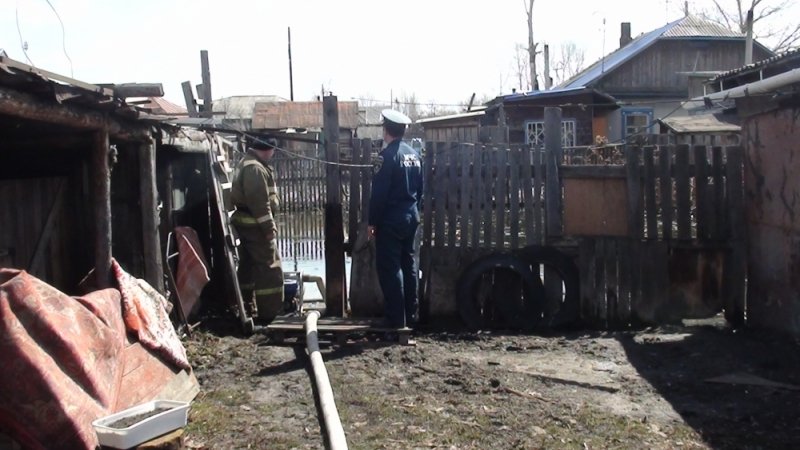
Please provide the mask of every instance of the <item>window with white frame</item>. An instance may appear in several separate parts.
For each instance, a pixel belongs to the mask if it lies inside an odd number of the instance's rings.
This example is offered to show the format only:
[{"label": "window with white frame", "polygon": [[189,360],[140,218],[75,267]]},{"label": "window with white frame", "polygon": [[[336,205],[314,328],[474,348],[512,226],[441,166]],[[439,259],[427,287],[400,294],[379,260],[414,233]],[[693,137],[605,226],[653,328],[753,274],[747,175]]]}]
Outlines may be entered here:
[{"label": "window with white frame", "polygon": [[[535,146],[544,146],[544,121],[529,121],[525,123],[526,137],[526,143]],[[576,144],[576,120],[562,120],[561,127],[562,125],[562,147],[574,147]]]}]

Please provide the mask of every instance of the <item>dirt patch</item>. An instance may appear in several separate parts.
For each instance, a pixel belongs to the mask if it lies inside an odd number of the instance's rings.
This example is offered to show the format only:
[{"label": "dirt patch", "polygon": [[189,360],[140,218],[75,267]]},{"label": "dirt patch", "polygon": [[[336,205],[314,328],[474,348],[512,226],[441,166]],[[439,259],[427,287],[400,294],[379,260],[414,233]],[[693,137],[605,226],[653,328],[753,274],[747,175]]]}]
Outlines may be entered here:
[{"label": "dirt patch", "polygon": [[[393,448],[491,449],[530,448],[776,449],[800,447],[800,392],[790,389],[800,385],[800,345],[796,341],[750,332],[736,332],[718,324],[632,332],[532,336],[435,332],[418,334],[416,347],[404,347],[365,339],[343,346],[326,346],[323,353],[349,446],[353,449]],[[196,332],[186,345],[203,391],[192,405],[186,437],[190,448],[321,448],[325,445],[304,347],[272,346],[262,334],[245,339],[218,329]],[[788,385],[780,387],[711,383],[706,380],[733,373],[745,373]]]}]

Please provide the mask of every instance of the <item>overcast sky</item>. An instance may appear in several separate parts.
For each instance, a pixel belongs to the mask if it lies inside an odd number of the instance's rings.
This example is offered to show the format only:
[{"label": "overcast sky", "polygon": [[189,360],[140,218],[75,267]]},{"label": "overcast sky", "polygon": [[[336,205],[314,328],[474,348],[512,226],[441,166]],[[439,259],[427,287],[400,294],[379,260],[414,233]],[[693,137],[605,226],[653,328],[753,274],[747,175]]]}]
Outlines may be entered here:
[{"label": "overcast sky", "polygon": [[[27,42],[29,58],[36,66],[93,83],[162,82],[168,99],[183,105],[181,81],[201,82],[199,50],[209,50],[213,98],[236,95],[271,94],[289,97],[287,28],[291,26],[292,36],[295,100],[311,100],[324,86],[343,100],[354,98],[390,99],[413,93],[421,103],[458,104],[473,94],[492,97],[516,87],[515,45],[528,41],[524,0],[407,0],[400,2],[369,0],[50,0],[66,26],[64,42],[58,19],[45,0],[0,0],[0,46],[13,58],[26,62],[20,40]],[[573,42],[585,51],[587,65],[618,46],[621,21],[631,22],[634,37],[683,16],[683,0],[536,0],[534,8],[535,40],[549,43],[554,53],[563,42]],[[690,11],[698,14],[711,0],[690,1]]]}]

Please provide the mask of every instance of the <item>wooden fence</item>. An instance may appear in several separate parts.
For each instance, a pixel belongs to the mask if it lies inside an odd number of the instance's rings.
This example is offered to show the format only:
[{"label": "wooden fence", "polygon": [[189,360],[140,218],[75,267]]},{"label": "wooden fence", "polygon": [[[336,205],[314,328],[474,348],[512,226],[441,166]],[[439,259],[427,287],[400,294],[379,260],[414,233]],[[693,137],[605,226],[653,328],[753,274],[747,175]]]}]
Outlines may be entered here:
[{"label": "wooden fence", "polygon": [[[580,274],[580,321],[599,327],[625,326],[639,322],[660,323],[714,314],[724,306],[728,319],[738,322],[743,319],[744,301],[742,154],[741,147],[695,146],[668,144],[638,145],[564,150],[557,146],[545,149],[522,146],[498,146],[455,143],[427,143],[424,160],[426,175],[423,228],[423,255],[424,299],[430,316],[456,313],[455,284],[460,273],[477,257],[491,252],[509,252],[528,245],[550,245],[573,257]],[[544,270],[549,304],[562,300],[560,281],[548,282],[555,275]]]}]

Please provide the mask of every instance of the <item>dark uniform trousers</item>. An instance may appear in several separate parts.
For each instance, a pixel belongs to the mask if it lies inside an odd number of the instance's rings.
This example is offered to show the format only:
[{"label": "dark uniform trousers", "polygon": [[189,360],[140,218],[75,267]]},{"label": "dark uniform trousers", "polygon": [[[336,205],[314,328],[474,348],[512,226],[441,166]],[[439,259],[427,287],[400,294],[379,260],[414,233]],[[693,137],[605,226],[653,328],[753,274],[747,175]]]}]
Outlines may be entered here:
[{"label": "dark uniform trousers", "polygon": [[241,241],[238,275],[240,285],[245,302],[250,302],[254,294],[259,319],[270,321],[283,311],[283,274],[281,262],[276,243],[276,239],[269,240],[260,227],[256,223],[248,224],[248,220],[254,220],[245,214],[238,211],[233,214],[232,220]]},{"label": "dark uniform trousers", "polygon": [[376,238],[376,263],[379,280],[384,295],[385,317],[389,325],[398,327],[405,326],[413,326],[417,320],[415,316],[418,305],[418,273],[414,256],[414,247],[417,228],[419,223],[416,218],[409,214],[402,220],[392,223],[385,223],[379,226]]}]

